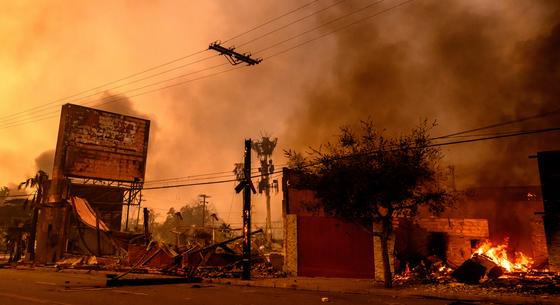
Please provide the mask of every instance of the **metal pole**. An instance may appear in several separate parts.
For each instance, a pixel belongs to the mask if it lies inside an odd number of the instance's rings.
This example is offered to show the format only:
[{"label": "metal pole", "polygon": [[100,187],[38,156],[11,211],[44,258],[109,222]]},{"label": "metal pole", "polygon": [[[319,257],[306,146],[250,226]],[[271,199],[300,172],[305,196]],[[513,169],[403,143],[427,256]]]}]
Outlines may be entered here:
[{"label": "metal pole", "polygon": [[251,139],[245,140],[244,174],[245,185],[244,186],[243,193],[243,261],[242,280],[250,280],[251,276],[251,206],[251,181],[250,183],[251,175]]},{"label": "metal pole", "polygon": [[141,207],[142,197],[142,193],[140,193],[139,196],[139,200],[137,214],[136,226],[135,226],[138,231],[139,224],[139,220]]},{"label": "metal pole", "polygon": [[149,224],[150,214],[148,208],[143,208],[144,229],[144,233],[146,241],[146,245],[150,244],[149,243],[150,236],[149,229],[150,231]]},{"label": "metal pole", "polygon": [[129,191],[127,203],[126,218],[125,227],[125,231],[128,231],[129,221],[129,215],[130,207],[132,199],[132,197],[133,187],[131,187]]},{"label": "metal pole", "polygon": [[266,213],[265,235],[265,239],[267,243],[267,248],[271,248],[272,242],[272,238],[271,217],[271,213],[270,204],[271,200],[270,191],[270,185],[268,173],[265,180],[267,184],[267,185],[265,189],[266,203],[267,215]]},{"label": "metal pole", "polygon": [[96,215],[96,228],[97,246],[97,255],[100,256],[101,256],[101,246],[100,227],[100,218],[99,220],[100,215],[96,209],[95,213],[96,211],[95,217]]}]

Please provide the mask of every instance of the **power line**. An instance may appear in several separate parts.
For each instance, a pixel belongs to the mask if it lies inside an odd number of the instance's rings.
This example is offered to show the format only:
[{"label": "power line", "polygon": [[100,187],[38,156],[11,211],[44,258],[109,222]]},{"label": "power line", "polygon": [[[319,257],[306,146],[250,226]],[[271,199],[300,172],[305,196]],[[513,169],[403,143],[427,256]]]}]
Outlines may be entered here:
[{"label": "power line", "polygon": [[258,36],[238,45],[238,47],[241,47],[263,38],[277,32],[282,30],[290,26],[300,22],[310,17],[314,16],[323,12],[347,0],[341,0],[336,2],[335,2],[330,5],[323,8],[317,11],[315,11],[307,15],[302,17],[282,26]]},{"label": "power line", "polygon": [[434,138],[434,139],[438,139],[447,138],[474,132],[489,129],[510,125],[523,122],[532,120],[549,116],[554,115],[560,114],[560,108],[559,108],[552,111],[548,111],[539,113],[533,115],[510,120],[503,122],[496,123],[488,125],[481,127],[465,130],[447,135]]},{"label": "power line", "polygon": [[[244,66],[236,66],[236,67],[190,79],[169,85],[146,91],[134,95],[126,96],[115,96],[95,105],[95,106],[99,106],[111,103],[129,99],[143,95],[189,83],[191,82],[200,80],[246,67]],[[59,110],[36,117],[31,120],[24,120],[10,124],[0,126],[0,130],[12,127],[24,125],[26,124],[44,120],[57,117]],[[126,94],[133,91],[137,91],[158,84],[185,77],[185,74],[169,79],[150,84],[137,88],[119,94]],[[226,63],[207,68],[186,74],[192,74],[198,73],[219,67],[229,65]],[[95,101],[91,101],[83,104],[91,104]]]},{"label": "power line", "polygon": [[[364,21],[375,17],[412,2],[416,0],[407,0],[385,9],[377,12],[371,15],[361,18],[353,22],[332,31],[328,32],[308,40],[300,43],[288,48],[281,51],[268,56],[267,58],[269,58],[277,56],[317,40],[345,29]],[[274,44],[268,47],[258,50],[256,53],[266,51],[284,43],[297,38],[305,35],[327,25],[335,22],[360,12],[380,3],[385,0],[379,0],[361,8],[351,12],[345,15],[335,18],[319,26],[313,28],[301,33],[288,38],[284,40]]]},{"label": "power line", "polygon": [[497,139],[510,137],[526,135],[541,133],[546,133],[551,132],[560,131],[560,127],[555,127],[551,128],[546,128],[534,130],[523,131],[513,132],[515,133],[493,135],[474,139],[457,140],[457,141],[445,143],[437,143],[431,146],[442,146],[454,144],[458,144],[474,142],[482,141],[487,140]]},{"label": "power line", "polygon": [[[140,90],[157,85],[165,83],[186,77],[195,74],[218,68],[223,66],[227,66],[227,64],[223,63],[209,67],[183,74],[167,79],[145,85],[135,88],[129,90],[120,94],[128,94],[128,93]],[[13,127],[12,124],[18,124],[14,126],[22,125],[16,123],[23,123],[34,122],[30,120],[45,118],[45,119],[58,116],[59,110],[60,109],[56,109],[47,113],[40,114],[34,117],[24,119],[19,121],[0,124],[0,129],[11,127]],[[88,101],[82,103],[82,105],[91,105],[94,103],[104,99],[97,99]],[[95,105],[99,106],[107,104],[113,102],[112,97],[103,102]],[[118,101],[130,98],[125,96],[120,97],[118,96],[113,97]]]},{"label": "power line", "polygon": [[204,185],[219,184],[239,181],[236,179],[228,179],[226,180],[211,181],[205,182],[189,183],[183,184],[171,185],[163,186],[159,186],[143,188],[143,190],[151,190],[164,189],[173,188],[184,187],[197,186]]},{"label": "power line", "polygon": [[[463,134],[450,136],[446,136],[445,139],[466,138],[481,137],[490,136],[494,136],[508,134],[516,132],[518,131],[515,131],[510,130],[508,131],[499,131],[482,133],[470,134]],[[432,138],[432,140],[438,140],[443,138]]]},{"label": "power line", "polygon": [[321,1],[322,0],[314,0],[294,9],[291,10],[277,17],[271,19],[246,31],[236,35],[224,41],[224,43],[225,43],[240,37],[251,32],[252,32],[269,24],[280,19],[296,12],[317,2]]},{"label": "power line", "polygon": [[[222,175],[218,175],[220,172],[216,174],[194,175],[181,177],[169,178],[162,179],[156,180],[148,180],[144,182],[144,185],[148,184],[167,183],[171,182],[188,181],[204,180],[222,178],[236,177],[236,174],[231,173],[234,171],[229,171],[230,174]],[[252,173],[256,173],[259,171],[257,170],[253,170]]]},{"label": "power line", "polygon": [[[86,99],[97,95],[104,92],[117,89],[136,83],[158,76],[180,69],[190,65],[211,59],[216,57],[219,55],[213,55],[208,57],[207,57],[193,61],[187,63],[179,66],[175,67],[141,78],[130,81],[110,88],[106,88],[101,91],[96,91],[93,93],[86,96],[80,97],[80,99]],[[17,119],[22,116],[15,116],[10,118],[4,119],[0,119],[0,123],[5,124],[9,124],[11,120]],[[181,75],[180,77],[182,77],[196,73],[200,72],[201,70]],[[42,109],[44,110],[31,111],[26,114],[31,113],[40,112],[50,110],[48,109]],[[54,106],[58,106],[64,104],[64,101],[63,101]],[[41,114],[37,115],[41,117]],[[207,69],[203,69],[203,71]]]},{"label": "power line", "polygon": [[[469,143],[503,138],[542,133],[560,131],[560,127],[551,127],[553,128],[548,128],[532,130],[523,130],[506,134],[489,136],[472,139],[459,140],[448,142],[438,143],[434,143],[427,145],[412,147],[410,149],[414,149],[436,147],[459,144]],[[383,150],[378,150],[356,154],[350,154],[334,158],[328,160],[336,160],[349,158],[362,155],[377,154],[375,153],[397,151],[402,148],[396,147],[391,149]],[[304,165],[303,167],[307,167],[316,166],[322,162],[316,162]]]},{"label": "power line", "polygon": [[[560,131],[560,127],[554,127],[548,128],[541,129],[520,131],[508,134],[490,136],[473,139],[469,139],[438,143],[434,143],[422,146],[412,147],[412,149],[426,148],[433,147],[437,147],[460,144],[476,142],[511,137],[527,135]],[[231,179],[227,180],[222,180],[206,182],[193,183],[172,185],[153,187],[144,188],[144,190],[166,189],[171,188],[187,187],[214,184],[218,184],[232,182],[236,182],[238,179]],[[399,147],[387,150],[379,150],[357,154],[351,154],[329,159],[332,160],[340,160],[355,157],[361,155],[366,155],[399,150]],[[315,162],[307,164],[301,167],[310,167],[319,165],[322,162]],[[280,169],[273,172],[272,174],[280,174],[284,170]],[[255,175],[250,178],[257,178],[261,175]]]},{"label": "power line", "polygon": [[227,175],[215,176],[204,177],[192,178],[188,177],[182,178],[170,178],[169,180],[153,181],[148,181],[144,182],[144,185],[149,184],[161,184],[173,182],[176,183],[178,182],[193,181],[208,180],[222,178],[229,178],[233,179],[236,178],[236,174],[231,174]]},{"label": "power line", "polygon": [[[26,124],[45,120],[56,117],[58,113],[58,109],[57,111],[43,114],[31,118],[27,118],[17,121],[6,123],[0,126],[0,130],[3,129],[19,126]],[[159,88],[155,90],[150,90],[141,94],[119,98],[112,99],[96,105],[98,106],[127,99],[141,95],[161,90],[191,82],[192,81],[207,78],[207,76],[197,78],[190,80]],[[150,84],[121,93],[119,94],[127,94],[132,91],[136,91],[172,80],[203,71],[215,68],[222,65],[219,65],[189,73],[177,76],[173,78]],[[284,53],[290,50],[312,41],[333,33],[339,30],[338,30],[322,35],[311,40],[270,56],[271,57]],[[379,0],[351,13],[338,18],[336,20],[349,16],[357,12],[368,8],[383,1],[384,0]],[[377,13],[380,14],[409,2],[413,1],[415,0],[410,0],[399,4],[384,11]],[[213,75],[228,72],[235,69],[231,69],[220,73],[210,74]],[[292,37],[281,42],[282,43],[295,38],[296,37]],[[332,20],[327,23],[320,26],[320,27],[335,21]],[[317,27],[308,31],[304,32],[305,33],[315,30]],[[147,79],[151,77],[146,77],[141,80]],[[151,68],[144,70],[152,70]],[[136,74],[143,74],[140,72]],[[125,77],[120,80],[126,79]],[[295,35],[300,37],[301,35]],[[174,68],[169,70],[175,70]],[[87,102],[82,104],[88,104]],[[272,48],[269,47],[265,49]],[[367,18],[373,17],[371,16]],[[205,58],[204,60],[209,58]]]},{"label": "power line", "polygon": [[0,117],[0,121],[1,120],[7,117],[23,114],[30,112],[33,113],[37,109],[43,108],[50,105],[63,102],[66,100],[77,97],[81,95],[119,82],[157,69],[177,62],[182,60],[199,54],[208,50],[204,49],[166,62],[126,76],[113,81],[106,82],[93,88],[78,92],[78,93],[71,95],[65,97],[52,102],[41,105],[36,106],[28,109],[5,116]]},{"label": "power line", "polygon": [[[208,49],[204,49],[163,63],[123,77],[116,80],[104,83],[93,88],[81,91],[77,93],[46,104],[36,106],[8,115],[0,117],[0,122],[6,122],[6,119],[13,120],[16,118],[32,113],[41,112],[45,110],[44,108],[48,107],[54,104],[60,104],[72,98],[75,98],[83,94],[99,90],[103,88],[120,82],[158,69],[175,63],[185,59],[205,52]],[[314,0],[267,21],[248,30],[234,36],[226,40],[227,42],[247,34],[255,30],[271,23],[296,12],[321,0]],[[189,65],[193,63],[189,63],[165,71],[154,74],[154,75],[145,77],[139,80],[136,80],[123,85],[117,86],[117,88],[133,83],[151,78]],[[193,62],[194,63],[209,59],[214,56],[212,56]],[[110,89],[103,89],[101,92],[90,94],[89,97]],[[50,116],[39,119],[38,121],[50,118]],[[14,125],[19,126],[20,124]]]},{"label": "power line", "polygon": [[156,179],[143,182],[146,183],[144,184],[149,183],[166,182],[168,181],[177,180],[188,179],[193,177],[197,177],[212,176],[221,174],[232,173],[231,169],[230,171],[224,171],[211,173],[203,174],[192,175],[179,177],[168,178]]},{"label": "power line", "polygon": [[[219,172],[207,174],[194,175],[182,177],[169,178],[156,180],[149,180],[144,182],[144,185],[171,183],[176,183],[180,182],[193,181],[206,180],[222,178],[226,178],[237,179],[237,175],[232,172],[234,171],[225,171],[223,172]],[[259,173],[258,167],[251,170],[251,174],[255,174]],[[221,173],[231,173],[226,175],[215,175]]]}]

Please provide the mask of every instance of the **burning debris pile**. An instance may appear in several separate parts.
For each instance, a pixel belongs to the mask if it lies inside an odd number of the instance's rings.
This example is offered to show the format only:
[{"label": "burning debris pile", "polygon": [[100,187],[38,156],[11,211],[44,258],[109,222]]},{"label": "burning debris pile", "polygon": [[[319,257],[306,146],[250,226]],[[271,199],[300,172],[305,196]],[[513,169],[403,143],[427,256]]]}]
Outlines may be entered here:
[{"label": "burning debris pile", "polygon": [[510,274],[514,272],[519,273],[525,273],[532,270],[533,260],[520,252],[515,252],[515,258],[508,258],[508,243],[507,239],[504,243],[496,245],[489,241],[485,241],[476,248],[470,259],[467,260],[451,274],[455,278],[460,282],[471,284],[475,284],[488,279],[496,279],[505,274]]},{"label": "burning debris pile", "polygon": [[534,263],[532,259],[528,257],[521,252],[515,252],[515,257],[512,259],[508,258],[508,244],[507,239],[503,244],[497,245],[493,245],[493,243],[489,241],[483,242],[475,251],[474,255],[483,255],[488,258],[494,263],[498,266],[502,268],[507,272],[526,272],[530,270]]},{"label": "burning debris pile", "polygon": [[511,253],[508,248],[508,240],[499,245],[488,241],[484,241],[473,250],[471,257],[463,262],[458,268],[454,269],[445,266],[442,261],[430,257],[411,269],[407,268],[403,273],[395,276],[395,284],[403,286],[417,284],[435,284],[434,289],[441,285],[457,288],[470,289],[467,287],[478,287],[495,292],[503,291],[533,294],[540,294],[545,293],[556,294],[560,293],[560,274],[543,269],[533,267],[534,262],[531,258],[520,252]]}]

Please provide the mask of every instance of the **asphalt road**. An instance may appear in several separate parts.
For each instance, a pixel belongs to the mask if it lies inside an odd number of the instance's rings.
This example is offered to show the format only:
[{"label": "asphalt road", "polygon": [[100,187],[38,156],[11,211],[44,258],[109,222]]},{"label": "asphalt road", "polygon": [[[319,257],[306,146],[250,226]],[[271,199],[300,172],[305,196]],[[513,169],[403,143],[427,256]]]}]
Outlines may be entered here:
[{"label": "asphalt road", "polygon": [[416,305],[433,304],[463,304],[448,300],[428,299],[416,297],[379,296],[373,295],[332,293],[275,288],[246,287],[222,285],[192,284],[173,284],[149,286],[131,286],[110,288],[106,287],[104,274],[94,272],[89,274],[83,273],[58,272],[39,270],[26,270],[0,269],[0,305],[32,305],[36,304],[75,305],[103,305],[114,304],[155,305],[160,304],[173,305],[177,304],[238,305],[249,305],[266,304],[277,305],[318,304],[385,304],[389,305],[408,304]]}]

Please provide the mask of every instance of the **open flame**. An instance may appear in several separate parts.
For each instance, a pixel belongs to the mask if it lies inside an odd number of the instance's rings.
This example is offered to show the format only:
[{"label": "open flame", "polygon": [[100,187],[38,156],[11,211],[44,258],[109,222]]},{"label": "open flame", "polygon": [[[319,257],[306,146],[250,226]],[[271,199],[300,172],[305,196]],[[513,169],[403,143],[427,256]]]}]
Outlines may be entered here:
[{"label": "open flame", "polygon": [[475,250],[473,254],[484,255],[491,259],[495,263],[503,268],[508,272],[525,272],[529,271],[534,262],[530,257],[528,257],[521,252],[515,252],[515,257],[512,259],[508,258],[508,250],[507,252],[508,243],[507,238],[502,244],[496,245],[489,241],[488,240],[479,245]]}]

